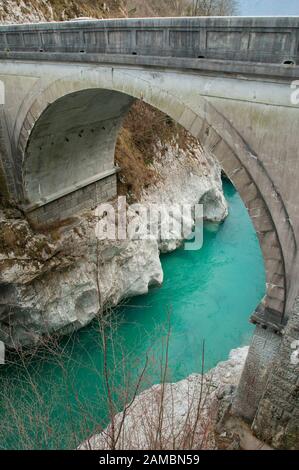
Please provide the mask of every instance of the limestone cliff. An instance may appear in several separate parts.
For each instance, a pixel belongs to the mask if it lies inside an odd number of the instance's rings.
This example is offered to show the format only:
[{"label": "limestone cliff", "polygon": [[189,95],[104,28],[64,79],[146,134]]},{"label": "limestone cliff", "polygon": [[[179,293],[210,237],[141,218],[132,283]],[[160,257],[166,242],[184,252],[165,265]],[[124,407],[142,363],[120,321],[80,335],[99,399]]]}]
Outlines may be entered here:
[{"label": "limestone cliff", "polygon": [[[146,293],[151,285],[160,285],[164,279],[159,258],[160,251],[166,252],[175,249],[182,240],[164,240],[152,238],[144,240],[109,241],[109,240],[98,241],[96,237],[96,219],[94,211],[83,213],[59,226],[47,227],[44,232],[35,232],[17,209],[3,208],[0,213],[0,339],[11,347],[38,342],[45,335],[57,333],[63,334],[86,325],[101,311],[110,306],[118,304],[123,298]],[[227,214],[227,206],[222,192],[220,167],[210,158],[204,155],[198,144],[186,150],[171,146],[162,154],[158,149],[150,168],[159,178],[143,191],[139,201],[146,204],[204,203],[206,218],[213,221],[222,221]],[[128,207],[128,219],[136,218],[136,224],[142,227],[145,223],[141,216]]]}]

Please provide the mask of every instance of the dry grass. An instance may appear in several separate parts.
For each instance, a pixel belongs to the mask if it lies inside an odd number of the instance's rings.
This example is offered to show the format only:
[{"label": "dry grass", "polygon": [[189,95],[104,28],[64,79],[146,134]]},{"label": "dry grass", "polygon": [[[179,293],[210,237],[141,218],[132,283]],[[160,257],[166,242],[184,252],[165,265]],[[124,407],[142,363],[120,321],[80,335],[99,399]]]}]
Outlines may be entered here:
[{"label": "dry grass", "polygon": [[14,16],[15,10],[14,6],[18,7],[22,14],[22,19],[25,21],[31,18],[33,13],[36,19],[51,21],[60,21],[72,19],[78,17],[87,17],[99,19],[104,18],[139,17],[191,16],[228,15],[234,14],[238,8],[238,2],[234,0],[129,0],[21,0],[0,0],[0,21],[4,21],[8,18],[12,21],[20,19]]},{"label": "dry grass", "polygon": [[139,199],[143,189],[154,183],[160,177],[151,165],[158,156],[165,153],[170,145],[174,146],[178,145],[180,149],[186,149],[188,145],[195,142],[192,136],[181,126],[176,123],[169,117],[163,113],[141,101],[136,101],[132,107],[125,120],[117,142],[116,149],[115,159],[121,170],[119,175],[118,190],[119,194],[128,196],[129,202],[133,202]]},{"label": "dry grass", "polygon": [[[48,2],[51,6],[53,10],[55,20],[70,19],[76,17],[88,17],[99,18],[120,17],[124,17],[126,12],[124,2],[121,0],[111,0],[107,1],[95,0],[49,0]],[[27,2],[31,4],[31,1]]]},{"label": "dry grass", "polygon": [[173,16],[208,16],[217,15],[215,16],[230,15],[236,13],[238,6],[238,1],[234,0],[153,0],[127,0],[126,5],[127,3],[128,16],[133,17],[152,17],[159,16],[157,17]]},{"label": "dry grass", "polygon": [[73,226],[77,219],[74,217],[69,217],[69,218],[52,222],[47,224],[48,223],[40,224],[36,224],[32,222],[30,223],[30,227],[34,230],[46,235],[47,235],[51,234],[52,238],[57,239],[57,233],[59,233],[61,228]]}]

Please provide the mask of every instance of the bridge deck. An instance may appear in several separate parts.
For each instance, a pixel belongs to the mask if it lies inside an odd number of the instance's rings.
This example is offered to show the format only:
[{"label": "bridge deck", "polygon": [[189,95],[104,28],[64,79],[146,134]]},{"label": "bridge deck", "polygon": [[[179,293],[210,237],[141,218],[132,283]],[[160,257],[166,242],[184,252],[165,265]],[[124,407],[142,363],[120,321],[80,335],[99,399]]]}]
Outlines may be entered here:
[{"label": "bridge deck", "polygon": [[161,64],[166,58],[193,59],[192,67],[204,60],[233,61],[262,64],[285,64],[288,71],[291,65],[299,64],[299,17],[191,17],[183,18],[124,19],[112,20],[78,21],[0,26],[0,58],[26,58],[42,60],[53,60],[53,56],[59,60],[67,60],[66,55],[81,61],[99,59],[99,55],[110,56],[124,55],[129,56],[155,57]]}]

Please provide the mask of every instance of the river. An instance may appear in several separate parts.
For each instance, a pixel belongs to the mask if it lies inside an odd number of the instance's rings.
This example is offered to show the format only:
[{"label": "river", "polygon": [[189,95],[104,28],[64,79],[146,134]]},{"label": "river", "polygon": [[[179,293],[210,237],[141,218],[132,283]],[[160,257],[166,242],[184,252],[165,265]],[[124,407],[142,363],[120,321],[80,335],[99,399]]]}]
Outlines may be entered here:
[{"label": "river", "polygon": [[[104,334],[100,334],[98,321],[60,341],[56,345],[38,351],[29,359],[9,358],[13,364],[0,367],[0,449],[74,448],[83,440],[106,425],[109,418],[109,409],[120,409],[133,393],[141,373],[140,390],[160,382],[165,373],[167,381],[177,381],[192,373],[210,369],[220,361],[226,360],[231,349],[249,344],[253,329],[248,318],[265,294],[265,276],[262,256],[256,235],[246,210],[238,194],[228,181],[224,181],[224,191],[229,204],[229,216],[221,226],[206,224],[204,230],[204,245],[200,251],[186,251],[181,249],[161,257],[164,273],[164,283],[162,287],[152,289],[148,295],[131,299],[112,311]],[[110,385],[111,401],[107,398],[107,380]]]}]

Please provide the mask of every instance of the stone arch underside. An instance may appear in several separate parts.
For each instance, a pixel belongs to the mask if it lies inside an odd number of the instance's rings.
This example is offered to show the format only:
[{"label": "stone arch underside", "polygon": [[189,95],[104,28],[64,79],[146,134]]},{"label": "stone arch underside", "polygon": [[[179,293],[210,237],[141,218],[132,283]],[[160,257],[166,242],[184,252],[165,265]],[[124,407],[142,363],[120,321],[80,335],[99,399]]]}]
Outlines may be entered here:
[{"label": "stone arch underside", "polygon": [[[296,244],[291,230],[287,227],[279,227],[273,218],[271,204],[276,203],[276,212],[286,220],[288,219],[283,203],[278,197],[272,198],[269,205],[252,176],[252,169],[259,172],[264,188],[273,192],[274,188],[271,180],[260,164],[258,156],[252,154],[246,143],[233,126],[203,97],[194,110],[186,105],[183,100],[171,95],[162,86],[136,79],[130,82],[121,72],[117,75],[113,69],[104,78],[94,77],[89,80],[59,80],[55,82],[42,93],[38,95],[28,111],[18,138],[18,157],[22,162],[23,173],[22,178],[26,203],[33,204],[32,196],[48,197],[40,193],[37,182],[30,182],[30,175],[38,177],[39,171],[45,169],[45,162],[40,162],[41,158],[39,143],[46,138],[46,145],[53,145],[48,138],[46,123],[54,117],[53,110],[59,111],[61,105],[68,103],[68,110],[75,113],[76,118],[72,120],[69,114],[65,120],[56,120],[54,127],[60,136],[55,145],[55,159],[61,171],[70,170],[73,176],[77,178],[79,170],[74,169],[70,159],[67,166],[60,161],[61,150],[67,148],[69,137],[63,133],[67,129],[78,144],[74,149],[79,150],[84,134],[90,136],[94,127],[100,128],[104,120],[99,120],[98,115],[103,112],[102,117],[106,118],[105,104],[112,98],[114,125],[104,131],[104,137],[110,139],[109,145],[110,161],[108,155],[101,161],[108,166],[113,162],[115,140],[123,117],[131,105],[133,97],[141,99],[169,115],[199,139],[203,147],[213,153],[240,194],[256,229],[264,259],[267,284],[267,293],[253,320],[278,330],[284,319],[288,286],[289,261],[296,250]],[[288,246],[289,260],[280,240],[285,237],[284,230],[288,230]],[[92,153],[100,143],[102,135],[101,131],[90,146]],[[72,100],[80,95],[80,107],[72,107]],[[83,107],[83,116],[93,116],[95,120],[87,118],[85,124],[80,118]],[[32,158],[33,166],[28,165],[27,158]],[[39,118],[44,115],[45,119],[44,123],[39,123]],[[59,175],[59,184],[63,185],[63,178]],[[76,158],[80,168],[82,163]]]},{"label": "stone arch underside", "polygon": [[69,94],[58,99],[43,112],[33,129],[27,144],[22,176],[23,182],[24,200],[30,205],[39,206],[57,199],[104,177],[114,171],[114,161],[115,143],[122,121],[133,101],[132,97],[109,90],[97,89],[89,89]]}]

